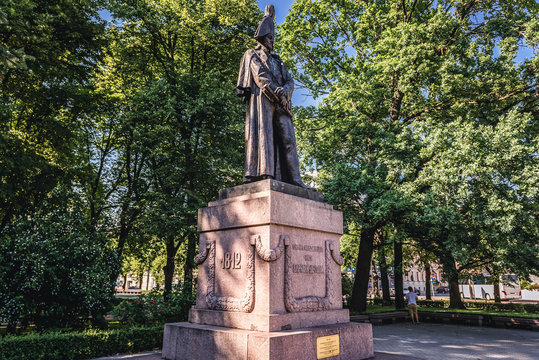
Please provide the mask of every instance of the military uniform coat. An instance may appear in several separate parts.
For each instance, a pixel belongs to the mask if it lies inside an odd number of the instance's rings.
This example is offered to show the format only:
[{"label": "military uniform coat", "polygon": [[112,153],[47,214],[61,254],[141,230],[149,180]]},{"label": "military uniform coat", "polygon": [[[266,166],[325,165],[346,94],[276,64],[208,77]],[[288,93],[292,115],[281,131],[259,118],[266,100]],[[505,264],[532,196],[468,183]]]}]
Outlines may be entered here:
[{"label": "military uniform coat", "polygon": [[274,122],[275,116],[283,116],[282,110],[270,102],[268,98],[262,94],[261,89],[267,86],[273,91],[278,87],[282,87],[290,100],[294,87],[294,82],[283,62],[277,55],[269,53],[264,47],[259,45],[256,49],[247,50],[241,61],[237,87],[238,95],[243,97],[246,107],[245,130],[245,156],[244,181],[257,180],[264,176],[270,176],[278,180],[284,180],[281,170],[282,159],[279,155],[279,145],[274,135]]}]

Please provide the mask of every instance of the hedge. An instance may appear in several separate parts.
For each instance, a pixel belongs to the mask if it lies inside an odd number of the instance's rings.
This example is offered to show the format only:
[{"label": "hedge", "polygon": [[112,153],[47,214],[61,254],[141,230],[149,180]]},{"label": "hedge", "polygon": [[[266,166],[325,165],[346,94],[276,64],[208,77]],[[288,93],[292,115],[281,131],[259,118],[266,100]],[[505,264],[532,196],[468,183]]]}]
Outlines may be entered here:
[{"label": "hedge", "polygon": [[[469,301],[462,302],[467,309],[479,309],[488,311],[505,312],[515,312],[522,313],[539,314],[539,304],[525,303],[499,303],[479,301],[475,302]],[[417,300],[418,307],[433,308],[449,308],[449,300]]]},{"label": "hedge", "polygon": [[[481,301],[464,301],[463,304],[468,309],[479,309],[487,311],[506,312],[513,312],[535,314],[539,314],[539,304],[529,303],[500,303]],[[418,307],[429,308],[449,308],[449,300],[417,300]],[[375,298],[373,299],[369,299],[369,303],[376,305],[382,305],[383,303],[382,298]],[[392,303],[394,303],[394,299],[392,299]]]},{"label": "hedge", "polygon": [[154,349],[162,347],[164,325],[146,327],[133,327],[111,330],[89,330],[82,332],[76,332],[62,333],[58,332],[44,333],[37,333],[28,335],[16,336],[9,335],[4,337],[0,337],[0,359],[13,360],[52,360],[85,359],[112,355],[120,353],[129,353]]}]

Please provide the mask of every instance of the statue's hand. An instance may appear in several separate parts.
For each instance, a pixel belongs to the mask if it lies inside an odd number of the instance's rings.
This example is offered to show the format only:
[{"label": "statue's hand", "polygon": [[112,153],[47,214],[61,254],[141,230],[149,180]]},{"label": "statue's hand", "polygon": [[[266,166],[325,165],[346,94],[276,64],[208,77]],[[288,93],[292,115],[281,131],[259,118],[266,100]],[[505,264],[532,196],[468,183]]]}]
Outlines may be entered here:
[{"label": "statue's hand", "polygon": [[285,90],[281,87],[277,87],[275,90],[275,94],[280,97],[286,97],[286,95]]}]

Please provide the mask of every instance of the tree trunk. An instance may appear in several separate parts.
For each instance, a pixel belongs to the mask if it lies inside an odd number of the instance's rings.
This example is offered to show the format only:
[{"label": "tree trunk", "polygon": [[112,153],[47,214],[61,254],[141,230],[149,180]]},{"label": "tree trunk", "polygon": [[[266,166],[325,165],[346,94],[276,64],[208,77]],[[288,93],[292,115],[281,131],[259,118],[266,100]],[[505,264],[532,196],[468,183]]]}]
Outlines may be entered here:
[{"label": "tree trunk", "polygon": [[[120,274],[121,270],[122,258],[123,254],[123,250],[127,241],[130,231],[130,226],[125,225],[123,217],[121,220],[118,240],[118,244],[115,250],[120,264],[117,268],[117,270],[112,273],[110,278],[112,282],[115,282]],[[125,282],[127,282],[127,277],[125,277]],[[125,286],[124,289],[125,291]]]},{"label": "tree trunk", "polygon": [[380,267],[381,284],[382,288],[383,306],[387,306],[391,305],[391,300],[389,283],[387,271],[387,267],[385,255],[385,248],[383,245],[379,250],[378,255],[378,259]]},{"label": "tree trunk", "polygon": [[[183,291],[190,293],[193,289],[193,269],[195,265],[194,260],[196,253],[196,248],[198,239],[198,235],[196,231],[193,231],[193,233],[188,234],[187,245],[186,258],[184,268]],[[191,226],[192,225],[196,224],[196,219],[194,215],[189,217],[188,222]]]},{"label": "tree trunk", "polygon": [[374,259],[372,261],[372,279],[373,297],[379,298],[380,297],[379,290],[378,282],[379,278],[377,273],[376,266]]},{"label": "tree trunk", "polygon": [[394,270],[395,298],[395,305],[396,309],[404,309],[405,305],[404,304],[403,279],[403,259],[402,242],[395,240],[394,243]]},{"label": "tree trunk", "polygon": [[465,309],[464,305],[461,298],[459,289],[458,276],[459,274],[452,256],[447,256],[446,254],[447,261],[443,264],[444,268],[444,272],[448,280],[449,285],[449,289],[450,301],[449,308],[456,309]]},{"label": "tree trunk", "polygon": [[469,279],[468,282],[468,284],[470,296],[471,299],[475,299],[475,292],[473,284],[471,279]]},{"label": "tree trunk", "polygon": [[494,284],[494,301],[497,303],[501,303],[500,290],[500,286],[499,281],[495,281]]},{"label": "tree trunk", "polygon": [[150,286],[149,287],[150,279],[150,270],[148,269],[147,277],[146,290],[149,290]]},{"label": "tree trunk", "polygon": [[431,267],[429,262],[425,263],[425,295],[427,300],[432,300],[431,289]]},{"label": "tree trunk", "polygon": [[164,271],[164,299],[167,300],[172,290],[172,286],[175,268],[175,258],[177,249],[174,245],[174,238],[167,240],[166,247],[166,255],[167,257],[166,264],[163,269]]},{"label": "tree trunk", "polygon": [[448,281],[449,285],[449,289],[450,301],[449,308],[456,309],[465,309],[465,307],[462,301],[460,294],[458,280],[458,274],[455,276],[451,276]]},{"label": "tree trunk", "polygon": [[7,326],[6,330],[8,334],[16,334],[16,322],[12,321],[9,321],[7,325]]},{"label": "tree trunk", "polygon": [[373,250],[374,235],[376,230],[375,228],[368,228],[361,231],[360,243],[356,267],[356,272],[354,280],[351,302],[350,303],[350,311],[361,312],[366,311],[370,267]]}]

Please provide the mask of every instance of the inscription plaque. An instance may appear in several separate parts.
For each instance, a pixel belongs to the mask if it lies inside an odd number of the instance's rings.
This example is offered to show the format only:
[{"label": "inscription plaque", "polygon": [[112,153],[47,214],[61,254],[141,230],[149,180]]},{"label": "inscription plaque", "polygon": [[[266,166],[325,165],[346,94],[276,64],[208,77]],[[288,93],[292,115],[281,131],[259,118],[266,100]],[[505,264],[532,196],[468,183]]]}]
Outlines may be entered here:
[{"label": "inscription plaque", "polygon": [[317,359],[322,359],[335,356],[340,354],[339,343],[339,334],[327,336],[321,337],[317,337]]}]

